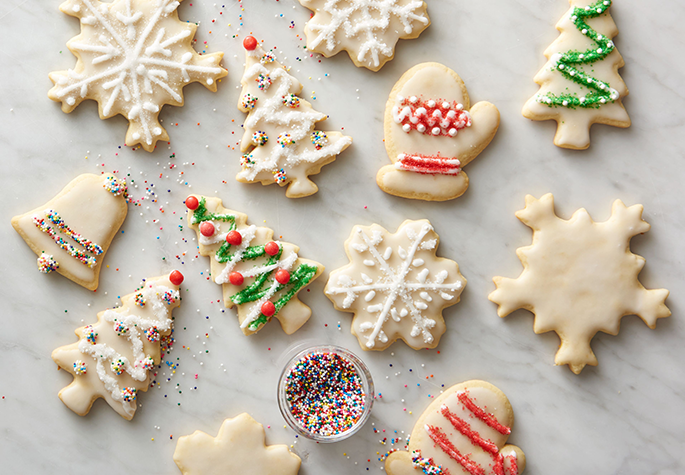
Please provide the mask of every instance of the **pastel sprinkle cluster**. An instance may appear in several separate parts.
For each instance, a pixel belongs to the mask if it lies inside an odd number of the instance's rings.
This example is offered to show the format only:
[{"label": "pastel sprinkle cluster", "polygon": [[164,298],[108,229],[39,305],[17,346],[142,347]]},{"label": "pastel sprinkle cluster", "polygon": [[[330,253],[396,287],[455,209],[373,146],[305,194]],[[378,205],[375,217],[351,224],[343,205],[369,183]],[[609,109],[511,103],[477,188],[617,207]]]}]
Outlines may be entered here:
[{"label": "pastel sprinkle cluster", "polygon": [[263,146],[267,143],[268,139],[268,137],[266,133],[262,131],[258,131],[253,134],[252,138],[252,142],[257,146]]},{"label": "pastel sprinkle cluster", "polygon": [[53,255],[49,255],[44,252],[37,258],[37,265],[40,272],[46,274],[55,271],[59,268],[59,263],[54,259]]},{"label": "pastel sprinkle cluster", "polygon": [[162,300],[168,305],[175,303],[178,296],[178,293],[174,291],[166,291],[162,296]]},{"label": "pastel sprinkle cluster", "polygon": [[316,149],[319,150],[325,146],[328,142],[327,136],[325,132],[321,131],[314,131],[311,135],[311,140]]},{"label": "pastel sprinkle cluster", "polygon": [[147,356],[144,360],[141,361],[142,366],[145,370],[150,371],[154,368],[154,361],[151,357]]},{"label": "pastel sprinkle cluster", "polygon": [[352,362],[337,353],[322,352],[308,354],[300,359],[289,371],[286,377],[286,398],[290,412],[299,425],[307,432],[324,437],[338,435],[352,429],[362,416],[365,406],[365,393],[361,377]]},{"label": "pastel sprinkle cluster", "polygon": [[85,362],[81,360],[76,360],[73,364],[74,373],[78,376],[85,375],[87,372],[87,366]]}]

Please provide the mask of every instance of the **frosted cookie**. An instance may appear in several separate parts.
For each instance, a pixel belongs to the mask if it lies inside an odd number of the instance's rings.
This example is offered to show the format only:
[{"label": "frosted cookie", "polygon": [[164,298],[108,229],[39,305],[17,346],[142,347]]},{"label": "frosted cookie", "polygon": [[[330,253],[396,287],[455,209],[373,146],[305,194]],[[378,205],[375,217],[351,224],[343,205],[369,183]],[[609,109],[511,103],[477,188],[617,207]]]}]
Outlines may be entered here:
[{"label": "frosted cookie", "polygon": [[493,277],[497,288],[488,298],[499,306],[498,313],[501,318],[522,307],[535,314],[534,333],[556,332],[562,342],[554,360],[556,365],[567,365],[578,375],[586,365],[597,366],[597,359],[589,344],[598,331],[618,335],[622,316],[636,314],[651,328],[655,328],[657,319],[668,317],[671,313],[664,303],[669,293],[666,289],[648,290],[637,280],[646,260],[630,251],[630,239],[649,230],[651,226],[641,218],[643,206],[635,205],[628,208],[618,199],[613,203],[611,219],[600,223],[593,222],[586,209],[577,210],[569,220],[563,220],[555,215],[553,194],[548,194],[539,199],[526,195],[526,207],[515,214],[525,225],[533,229],[533,245],[516,250],[525,269],[517,279]]},{"label": "frosted cookie", "polygon": [[72,374],[74,378],[73,382],[59,392],[59,397],[69,409],[82,416],[88,413],[95,400],[102,397],[118,414],[130,421],[136,412],[138,392],[148,391],[150,373],[161,361],[162,347],[170,346],[173,322],[171,315],[172,310],[180,305],[179,285],[183,282],[183,275],[177,270],[168,275],[145,280],[136,291],[121,298],[122,306],[98,313],[98,322],[77,329],[78,342],[55,349],[52,354],[52,358],[60,368]]},{"label": "frosted cookie", "polygon": [[426,3],[421,0],[299,0],[302,5],[315,12],[305,26],[304,32],[307,37],[307,49],[330,57],[343,50],[347,51],[354,64],[358,67],[365,67],[376,72],[388,61],[393,59],[395,45],[399,39],[416,39],[430,24]]},{"label": "frosted cookie", "polygon": [[468,188],[469,180],[462,168],[478,156],[493,139],[498,129],[500,117],[498,109],[489,102],[480,102],[471,107],[467,90],[463,80],[453,71],[440,63],[422,63],[408,70],[393,87],[386,105],[384,126],[386,151],[393,164],[385,166],[377,173],[377,184],[385,192],[399,197],[436,201],[450,200],[461,196]]},{"label": "frosted cookie", "polygon": [[506,443],[514,422],[513,410],[505,394],[496,387],[484,381],[472,380],[452,386],[435,399],[417,421],[409,439],[408,451],[393,452],[386,458],[385,469],[388,475],[416,475],[420,473],[431,475],[456,475],[460,474],[483,475],[518,475],[524,472],[526,461],[524,453],[520,448]]},{"label": "frosted cookie", "polygon": [[229,308],[236,306],[241,329],[246,336],[255,333],[274,317],[278,319],[286,334],[293,334],[311,317],[311,309],[298,299],[298,293],[318,277],[325,268],[320,263],[298,257],[299,248],[292,244],[273,240],[273,229],[247,224],[247,215],[224,208],[219,198],[190,195],[185,202],[188,209],[188,220],[190,228],[197,232],[200,254],[210,257],[210,273],[213,281],[222,286],[225,306]]},{"label": "frosted cookie", "polygon": [[621,100],[628,95],[628,88],[617,71],[626,64],[612,40],[619,32],[609,12],[612,0],[570,0],[571,8],[557,24],[557,28],[561,33],[559,38],[544,51],[548,61],[544,67],[535,77],[534,81],[542,87],[524,106],[522,115],[533,120],[556,120],[558,125],[554,143],[560,147],[579,150],[588,148],[590,144],[590,127],[595,123],[625,128],[630,126],[631,122]]},{"label": "frosted cookie", "polygon": [[48,94],[49,98],[62,104],[62,110],[69,114],[85,99],[97,100],[100,119],[106,119],[120,114],[129,120],[129,126],[126,136],[126,146],[133,146],[139,144],[148,152],[153,151],[157,141],[169,141],[168,134],[158,121],[160,110],[166,104],[180,106],[184,105],[183,86],[197,81],[212,91],[217,90],[217,80],[228,74],[220,65],[224,53],[198,54],[191,46],[197,27],[195,23],[180,21],[176,12],[181,0],[117,0],[107,3],[96,0],[67,0],[59,6],[61,11],[80,20],[81,34],[68,41],[67,46],[78,59],[74,70],[52,72],[49,76],[54,85]]},{"label": "frosted cookie", "polygon": [[442,313],[443,309],[459,302],[466,280],[460,273],[457,262],[436,256],[439,238],[428,220],[406,220],[393,235],[377,224],[370,226],[355,226],[350,237],[345,243],[345,249],[351,264],[331,272],[325,291],[337,310],[355,312],[351,330],[364,350],[382,350],[388,347],[397,339],[401,339],[414,349],[435,348],[446,328]]},{"label": "frosted cookie", "polygon": [[176,464],[184,475],[297,475],[301,462],[300,458],[289,450],[286,445],[266,446],[264,427],[245,412],[235,418],[224,421],[216,438],[200,431],[179,438],[173,457]]},{"label": "frosted cookie", "polygon": [[272,52],[265,52],[254,37],[248,36],[243,43],[246,53],[246,68],[241,83],[243,87],[238,105],[239,110],[248,114],[243,125],[244,133],[241,143],[241,170],[235,179],[244,183],[260,182],[264,185],[275,184],[288,187],[285,195],[291,199],[313,195],[319,188],[309,179],[309,175],[318,174],[323,166],[332,162],[352,143],[352,139],[337,132],[315,130],[316,123],[326,119],[327,115],[314,110],[307,101],[299,97],[303,86],[292,76],[288,74]]},{"label": "frosted cookie", "polygon": [[109,174],[103,175],[83,174],[71,181],[59,194],[42,206],[12,219],[12,225],[38,257],[37,262],[38,270],[43,273],[57,272],[76,283],[90,290],[97,290],[102,262],[111,242],[125,219],[128,210],[126,181],[117,179],[114,175]]}]

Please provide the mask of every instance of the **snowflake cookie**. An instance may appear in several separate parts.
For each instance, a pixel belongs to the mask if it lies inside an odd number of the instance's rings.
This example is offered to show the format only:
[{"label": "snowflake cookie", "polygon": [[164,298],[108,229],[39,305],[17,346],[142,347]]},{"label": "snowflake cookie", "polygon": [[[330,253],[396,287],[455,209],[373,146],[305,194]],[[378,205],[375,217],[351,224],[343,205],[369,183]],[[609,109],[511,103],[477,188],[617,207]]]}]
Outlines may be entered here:
[{"label": "snowflake cookie", "polygon": [[396,451],[387,456],[385,467],[387,475],[415,475],[419,473],[430,475],[470,474],[475,475],[518,475],[524,472],[526,461],[525,455],[520,448],[506,443],[514,421],[514,412],[505,394],[495,386],[484,381],[472,380],[452,386],[435,399],[417,421],[409,439],[408,451]]},{"label": "snowflake cookie", "polygon": [[355,65],[377,71],[388,61],[394,57],[394,49],[398,39],[415,39],[431,24],[427,12],[427,4],[422,0],[299,0],[302,5],[315,13],[303,28],[307,38],[307,49],[322,54],[327,57],[333,56],[343,50],[347,51]]},{"label": "snowflake cookie", "polygon": [[311,317],[311,309],[298,299],[298,293],[317,278],[325,270],[322,264],[298,257],[299,248],[293,244],[273,240],[273,232],[270,228],[247,225],[247,215],[224,208],[219,198],[191,195],[186,199],[189,227],[197,232],[199,253],[210,258],[210,274],[213,281],[222,286],[225,306],[229,308],[236,306],[241,330],[247,335],[257,333],[273,316],[278,319],[286,334],[293,334]]},{"label": "snowflake cookie", "polygon": [[137,393],[147,391],[150,385],[150,372],[161,363],[162,348],[171,346],[173,326],[172,310],[180,305],[179,285],[183,282],[183,275],[175,270],[168,275],[145,280],[138,290],[121,298],[122,306],[100,312],[97,316],[99,322],[76,329],[79,342],[55,349],[51,356],[60,368],[70,372],[74,377],[73,382],[59,392],[59,396],[66,406],[79,415],[86,415],[96,399],[103,398],[118,414],[130,421],[137,410]]},{"label": "snowflake cookie", "polygon": [[590,129],[594,122],[624,128],[629,127],[631,122],[621,100],[628,95],[628,88],[618,72],[625,64],[612,39],[619,33],[609,11],[613,0],[570,0],[571,8],[556,25],[561,35],[545,52],[548,62],[534,79],[541,89],[524,105],[523,116],[533,120],[556,120],[558,127],[553,143],[560,147],[579,150],[588,148],[590,144]]},{"label": "snowflake cookie", "polygon": [[598,331],[618,335],[622,316],[636,314],[651,328],[655,328],[657,319],[668,317],[671,313],[664,303],[669,293],[666,289],[648,290],[637,280],[646,260],[630,251],[630,238],[649,231],[650,225],[641,218],[643,208],[640,204],[627,208],[619,199],[613,203],[611,219],[601,223],[594,223],[585,209],[577,210],[569,220],[563,220],[555,215],[553,194],[548,194],[539,199],[526,195],[526,207],[515,214],[524,224],[533,229],[533,245],[516,250],[525,269],[517,279],[495,277],[496,290],[489,295],[489,299],[499,305],[498,313],[501,318],[522,307],[535,314],[534,333],[556,332],[562,341],[555,359],[555,365],[567,365],[578,375],[586,365],[597,366],[597,359],[589,344]]},{"label": "snowflake cookie", "polygon": [[182,87],[193,82],[199,82],[212,91],[217,90],[217,80],[228,74],[220,65],[224,53],[198,54],[191,46],[197,28],[197,24],[179,21],[177,10],[181,0],[116,0],[106,3],[95,0],[67,0],[59,6],[62,12],[80,19],[82,33],[68,41],[67,46],[78,59],[74,70],[51,72],[50,78],[54,84],[48,95],[50,99],[62,103],[62,110],[69,114],[85,99],[97,100],[100,118],[105,119],[120,114],[130,120],[125,142],[127,146],[140,145],[149,152],[154,150],[156,142],[169,140],[167,133],[157,119],[164,104],[182,106],[184,102]]},{"label": "snowflake cookie", "polygon": [[239,182],[248,183],[260,182],[264,185],[275,184],[287,187],[286,196],[293,198],[309,196],[317,192],[318,188],[308,177],[319,172],[323,166],[330,163],[352,143],[352,139],[337,132],[315,130],[316,123],[326,119],[327,115],[314,110],[308,102],[298,97],[304,87],[278,63],[274,54],[263,50],[254,37],[248,36],[243,43],[246,53],[246,67],[241,83],[243,87],[238,108],[248,114],[243,125],[244,133],[241,143],[242,167],[236,178]]},{"label": "snowflake cookie", "polygon": [[127,215],[126,182],[118,179],[113,175],[82,174],[71,181],[59,194],[42,206],[12,219],[12,225],[38,257],[38,269],[44,273],[57,272],[76,283],[90,290],[97,290],[102,262],[110,244]]},{"label": "snowflake cookie", "polygon": [[183,475],[236,475],[240,474],[269,475],[297,475],[301,462],[300,458],[289,450],[286,445],[266,446],[264,427],[248,414],[244,413],[234,418],[224,420],[217,436],[213,437],[206,433],[197,430],[192,435],[179,437],[173,458]]},{"label": "snowflake cookie", "polygon": [[351,264],[331,272],[325,291],[338,310],[353,312],[352,332],[358,339],[362,348],[366,350],[383,350],[399,338],[415,349],[435,348],[446,328],[442,313],[443,309],[459,302],[466,280],[460,273],[456,262],[436,256],[439,238],[428,220],[406,220],[393,235],[377,224],[367,227],[355,226],[350,237],[345,243],[345,249]]},{"label": "snowflake cookie", "polygon": [[499,127],[500,115],[498,109],[490,102],[480,102],[471,107],[466,86],[458,74],[440,63],[422,63],[408,70],[393,87],[386,105],[384,126],[386,151],[393,164],[384,166],[377,174],[377,184],[386,193],[407,198],[435,201],[444,201],[460,197],[468,188],[469,180],[463,168],[480,154],[493,139]]}]

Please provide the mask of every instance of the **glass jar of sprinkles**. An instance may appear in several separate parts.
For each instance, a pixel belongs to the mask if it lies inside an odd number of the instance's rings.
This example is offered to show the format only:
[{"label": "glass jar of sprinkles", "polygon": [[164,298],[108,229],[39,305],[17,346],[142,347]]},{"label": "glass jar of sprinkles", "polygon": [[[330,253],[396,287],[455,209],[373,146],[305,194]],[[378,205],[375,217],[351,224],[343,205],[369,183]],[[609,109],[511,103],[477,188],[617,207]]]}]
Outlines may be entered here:
[{"label": "glass jar of sprinkles", "polygon": [[351,352],[341,347],[330,345],[322,345],[308,348],[298,353],[286,364],[279,381],[278,390],[278,399],[280,411],[288,424],[295,432],[307,438],[320,442],[328,443],[346,439],[358,431],[369,418],[374,398],[374,387],[371,375],[365,363]]}]

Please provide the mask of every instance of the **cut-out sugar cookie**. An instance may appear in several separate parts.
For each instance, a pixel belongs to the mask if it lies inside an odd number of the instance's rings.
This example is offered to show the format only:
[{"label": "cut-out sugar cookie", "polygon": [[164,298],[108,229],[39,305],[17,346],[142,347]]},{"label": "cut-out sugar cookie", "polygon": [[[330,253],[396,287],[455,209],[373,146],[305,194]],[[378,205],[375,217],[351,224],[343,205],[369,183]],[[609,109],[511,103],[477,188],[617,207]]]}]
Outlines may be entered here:
[{"label": "cut-out sugar cookie", "polygon": [[241,329],[245,335],[256,333],[273,317],[277,318],[286,334],[293,334],[311,317],[311,309],[299,300],[298,293],[317,278],[325,268],[320,263],[298,257],[299,248],[293,244],[273,240],[273,229],[247,224],[247,215],[224,208],[219,198],[190,195],[185,202],[189,210],[188,217],[190,228],[197,232],[199,253],[210,258],[211,279],[216,283],[222,285],[224,304],[229,308],[236,306]]},{"label": "cut-out sugar cookie", "polygon": [[301,462],[300,458],[289,450],[286,445],[265,445],[265,429],[246,412],[234,418],[224,420],[217,436],[213,437],[203,431],[197,431],[190,435],[180,437],[177,443],[173,458],[183,475],[297,475]]},{"label": "cut-out sugar cookie", "polygon": [[590,129],[594,122],[623,128],[630,127],[631,121],[621,99],[628,95],[628,88],[617,71],[626,64],[611,39],[619,33],[610,13],[611,0],[570,0],[571,8],[556,25],[561,35],[545,52],[548,61],[544,68],[535,76],[535,81],[541,88],[524,106],[522,115],[533,120],[557,120],[557,130],[554,140],[555,145],[563,148],[579,150],[588,148],[590,144]]},{"label": "cut-out sugar cookie", "polygon": [[126,139],[126,146],[140,145],[148,152],[154,151],[156,141],[169,141],[168,134],[157,119],[164,104],[179,106],[184,105],[183,86],[197,81],[212,91],[217,91],[217,81],[228,74],[220,65],[223,53],[198,54],[192,46],[197,24],[179,20],[177,10],[181,0],[117,0],[107,3],[96,0],[67,0],[59,6],[61,11],[80,20],[81,33],[67,42],[67,46],[78,59],[73,70],[52,72],[49,77],[55,86],[48,93],[49,98],[62,104],[62,110],[69,114],[85,99],[97,100],[100,119],[107,119],[119,114],[127,118],[129,123]]},{"label": "cut-out sugar cookie", "polygon": [[498,109],[490,102],[480,102],[471,107],[466,85],[455,72],[440,63],[422,63],[408,70],[393,87],[386,105],[384,125],[386,150],[393,163],[380,169],[377,175],[377,184],[385,192],[400,197],[433,201],[444,201],[460,197],[468,188],[469,180],[463,168],[480,154],[493,139],[499,127],[500,115]]},{"label": "cut-out sugar cookie", "polygon": [[254,37],[249,36],[242,42],[246,52],[246,63],[244,75],[241,82],[242,90],[238,108],[248,114],[243,125],[244,131],[240,147],[243,154],[241,161],[242,169],[235,178],[242,183],[260,182],[264,185],[275,184],[287,187],[286,196],[290,198],[306,197],[317,192],[319,188],[309,179],[309,175],[318,174],[323,166],[333,162],[352,142],[352,138],[337,132],[315,130],[316,124],[326,119],[327,115],[314,110],[308,102],[298,96],[303,87],[296,78],[288,74],[272,52],[265,52]]},{"label": "cut-out sugar cookie", "polygon": [[345,249],[351,264],[331,272],[325,291],[338,310],[354,313],[352,331],[364,350],[382,350],[388,347],[397,339],[401,339],[414,349],[435,348],[446,328],[442,313],[443,309],[459,302],[466,280],[460,273],[456,262],[435,256],[439,243],[439,237],[428,220],[406,220],[394,234],[376,224],[369,226],[355,226],[350,237],[345,243]]},{"label": "cut-out sugar cookie", "polygon": [[533,229],[533,242],[531,246],[517,249],[517,254],[525,269],[517,279],[494,277],[497,289],[489,295],[489,299],[499,305],[498,314],[501,318],[522,307],[535,314],[534,333],[556,332],[562,341],[555,359],[555,365],[567,365],[578,375],[586,365],[597,366],[597,359],[590,346],[592,338],[600,331],[613,335],[618,335],[622,316],[637,314],[651,329],[655,328],[657,319],[668,317],[671,313],[664,303],[669,293],[666,289],[648,290],[637,280],[646,260],[630,251],[630,238],[649,231],[650,225],[641,218],[643,207],[639,204],[627,208],[619,199],[614,202],[610,219],[600,223],[593,222],[586,209],[580,209],[567,221],[556,216],[552,194],[548,194],[539,199],[526,195],[526,207],[515,214],[525,225]]},{"label": "cut-out sugar cookie", "polygon": [[83,416],[89,412],[95,400],[102,397],[118,414],[131,421],[137,408],[137,394],[148,390],[150,374],[161,362],[161,355],[172,343],[173,319],[171,315],[172,310],[180,305],[179,285],[183,282],[183,275],[176,270],[168,275],[145,280],[136,291],[121,298],[122,306],[98,313],[98,322],[77,329],[78,342],[55,349],[51,357],[60,367],[73,375],[74,381],[59,392],[59,396],[66,406],[76,413]]},{"label": "cut-out sugar cookie", "polygon": [[513,410],[505,394],[495,386],[484,381],[472,380],[452,386],[435,399],[417,421],[409,439],[408,451],[395,451],[386,458],[385,467],[387,475],[416,475],[420,473],[430,475],[518,475],[524,472],[526,461],[524,453],[520,448],[506,443],[514,422]]},{"label": "cut-out sugar cookie", "polygon": [[114,175],[108,174],[101,175],[83,174],[71,181],[59,194],[42,206],[12,219],[12,224],[15,229],[38,256],[38,269],[44,273],[55,271],[76,283],[90,290],[97,290],[102,262],[111,242],[127,215],[127,188],[125,180],[118,180]]},{"label": "cut-out sugar cookie", "polygon": [[343,50],[347,51],[351,59],[357,67],[364,67],[374,71],[380,70],[386,62],[393,59],[395,52],[395,46],[399,39],[416,39],[430,24],[426,3],[421,0],[299,0],[303,6],[313,11],[313,15],[305,25],[304,32],[307,37],[307,49],[331,57]]}]

